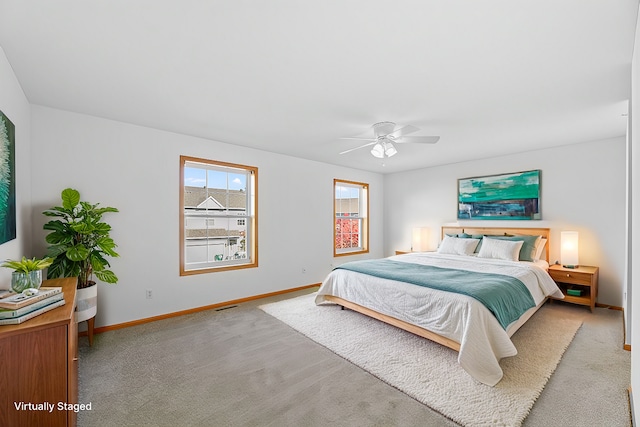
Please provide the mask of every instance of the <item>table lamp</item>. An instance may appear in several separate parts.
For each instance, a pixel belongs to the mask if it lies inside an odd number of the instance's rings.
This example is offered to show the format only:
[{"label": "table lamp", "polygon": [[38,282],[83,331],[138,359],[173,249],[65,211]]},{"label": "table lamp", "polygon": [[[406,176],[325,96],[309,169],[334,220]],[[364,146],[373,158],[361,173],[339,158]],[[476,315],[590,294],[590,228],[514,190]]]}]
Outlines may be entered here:
[{"label": "table lamp", "polygon": [[421,252],[428,251],[430,246],[430,229],[427,227],[420,227],[418,228],[413,228],[412,233],[412,246],[411,248],[412,252]]},{"label": "table lamp", "polygon": [[579,266],[578,255],[578,249],[579,235],[577,231],[562,231],[561,234],[561,264],[566,268],[575,268]]}]

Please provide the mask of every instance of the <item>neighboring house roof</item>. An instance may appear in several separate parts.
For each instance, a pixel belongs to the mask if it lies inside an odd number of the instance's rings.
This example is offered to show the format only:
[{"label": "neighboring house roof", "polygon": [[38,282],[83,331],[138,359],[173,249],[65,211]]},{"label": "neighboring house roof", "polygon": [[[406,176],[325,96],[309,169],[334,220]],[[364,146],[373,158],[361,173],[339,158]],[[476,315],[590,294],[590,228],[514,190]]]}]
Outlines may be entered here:
[{"label": "neighboring house roof", "polygon": [[209,196],[209,197],[199,204],[198,203],[197,208],[206,209],[222,209],[225,207],[221,204],[211,196]]},{"label": "neighboring house roof", "polygon": [[242,237],[241,230],[231,230],[215,228],[216,229],[189,229],[185,230],[186,234],[186,238],[207,238],[224,237],[222,238],[231,237]]},{"label": "neighboring house roof", "polygon": [[[184,193],[184,204],[185,208],[204,208],[212,210],[224,210],[228,204],[228,210],[246,211],[246,192],[238,190],[228,190],[185,186]],[[245,234],[240,230],[221,228],[211,228],[209,229],[185,229],[185,235],[186,239],[213,238],[241,237]]]},{"label": "neighboring house roof", "polygon": [[239,190],[230,190],[210,188],[184,186],[184,206],[188,208],[205,207],[212,209],[218,209],[228,207],[228,209],[246,209],[246,192]]}]

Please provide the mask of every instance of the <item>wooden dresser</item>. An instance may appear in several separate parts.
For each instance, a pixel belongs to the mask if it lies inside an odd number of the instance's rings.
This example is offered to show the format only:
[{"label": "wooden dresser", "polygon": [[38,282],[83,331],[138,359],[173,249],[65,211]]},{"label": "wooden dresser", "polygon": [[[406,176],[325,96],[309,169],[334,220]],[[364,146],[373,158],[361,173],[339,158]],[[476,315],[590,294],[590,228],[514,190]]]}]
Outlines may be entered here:
[{"label": "wooden dresser", "polygon": [[[21,324],[0,326],[0,426],[76,426],[76,412],[58,409],[65,404],[76,404],[78,399],[78,379],[77,324],[75,320],[76,294],[76,278],[64,278],[44,281],[42,286],[63,288],[65,305],[42,314]],[[44,410],[19,410],[15,407],[21,403],[34,405],[48,403],[56,406],[51,412]]]}]

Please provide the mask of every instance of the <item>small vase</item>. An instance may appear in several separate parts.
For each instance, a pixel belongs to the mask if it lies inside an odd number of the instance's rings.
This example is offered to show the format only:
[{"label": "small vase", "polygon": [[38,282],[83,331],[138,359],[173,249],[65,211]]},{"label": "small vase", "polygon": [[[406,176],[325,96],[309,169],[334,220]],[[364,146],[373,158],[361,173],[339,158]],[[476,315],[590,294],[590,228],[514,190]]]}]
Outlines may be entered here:
[{"label": "small vase", "polygon": [[36,270],[28,273],[18,272],[13,272],[12,275],[11,288],[13,292],[20,293],[26,289],[31,288],[39,289],[42,283],[42,270]]}]

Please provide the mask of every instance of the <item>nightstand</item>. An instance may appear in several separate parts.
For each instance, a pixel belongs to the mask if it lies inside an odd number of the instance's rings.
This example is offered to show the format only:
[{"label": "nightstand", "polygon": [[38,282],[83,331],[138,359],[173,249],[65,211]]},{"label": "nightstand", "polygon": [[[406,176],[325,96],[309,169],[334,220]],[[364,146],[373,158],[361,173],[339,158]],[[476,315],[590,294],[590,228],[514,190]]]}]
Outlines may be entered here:
[{"label": "nightstand", "polygon": [[395,255],[400,255],[405,254],[412,253],[412,251],[400,250],[396,250],[395,253]]},{"label": "nightstand", "polygon": [[[594,311],[598,290],[598,278],[599,268],[592,266],[581,266],[574,268],[566,268],[556,264],[549,267],[548,272],[566,297],[561,301],[582,305],[589,306],[592,312]],[[580,293],[580,295],[572,295],[569,293]]]}]

